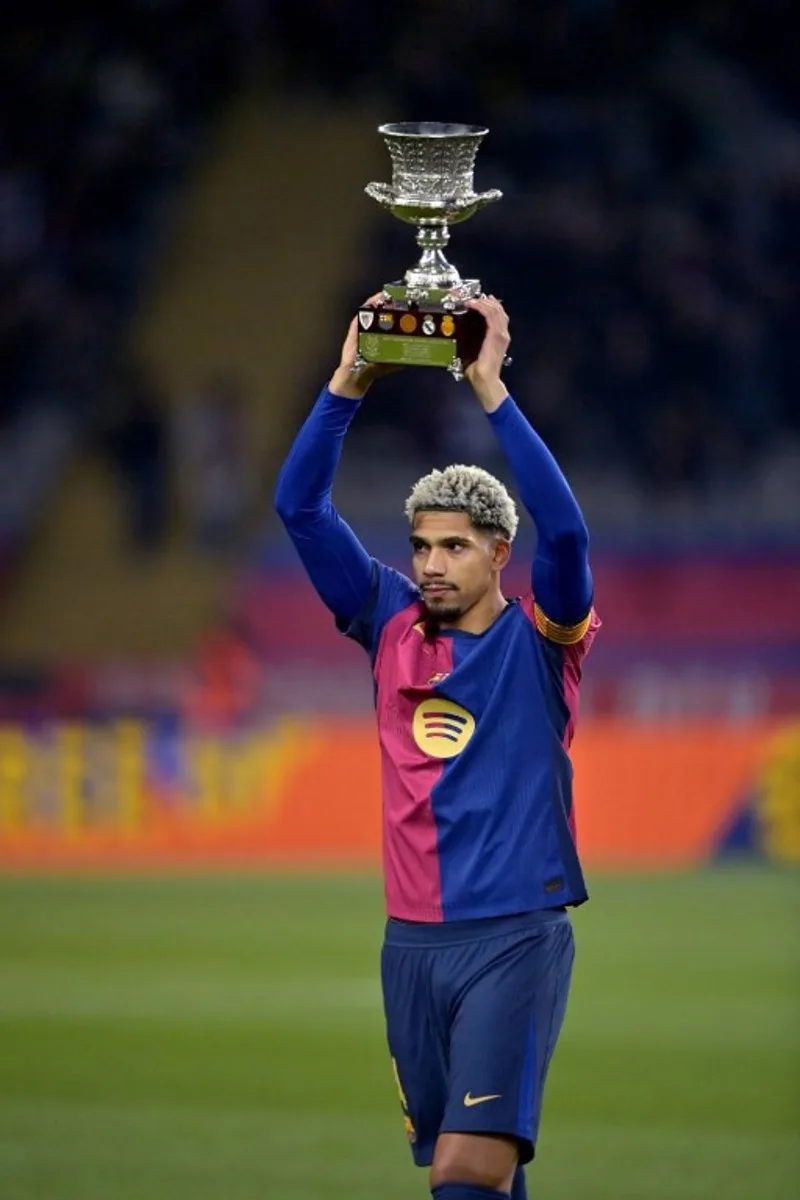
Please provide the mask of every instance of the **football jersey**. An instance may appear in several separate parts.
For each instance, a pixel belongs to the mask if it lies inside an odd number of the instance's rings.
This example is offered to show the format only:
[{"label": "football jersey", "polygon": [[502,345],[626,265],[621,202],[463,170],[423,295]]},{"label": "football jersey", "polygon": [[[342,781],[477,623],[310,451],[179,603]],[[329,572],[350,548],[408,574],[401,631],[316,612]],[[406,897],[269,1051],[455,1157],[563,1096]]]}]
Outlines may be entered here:
[{"label": "football jersey", "polygon": [[495,622],[481,634],[443,628],[434,638],[425,634],[425,607],[413,582],[394,570],[373,560],[372,588],[366,605],[353,621],[338,627],[371,655],[382,774],[384,876],[388,916],[398,919],[423,922],[458,921],[581,904],[588,896],[576,846],[569,747],[575,727],[582,662],[601,624],[593,610],[579,626],[567,628],[548,622],[531,593],[509,602]]}]

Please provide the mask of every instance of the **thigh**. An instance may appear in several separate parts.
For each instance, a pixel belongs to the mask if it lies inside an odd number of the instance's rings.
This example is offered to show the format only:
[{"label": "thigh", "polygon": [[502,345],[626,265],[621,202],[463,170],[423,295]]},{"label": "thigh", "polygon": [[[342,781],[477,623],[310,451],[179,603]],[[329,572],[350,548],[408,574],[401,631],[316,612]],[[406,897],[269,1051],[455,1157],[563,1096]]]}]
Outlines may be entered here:
[{"label": "thigh", "polygon": [[415,1162],[421,1166],[430,1166],[444,1113],[447,1091],[448,1047],[447,1029],[443,1026],[433,1002],[430,952],[420,947],[383,945],[381,971],[387,1040],[406,1131]]},{"label": "thigh", "polygon": [[441,1131],[509,1136],[519,1142],[521,1163],[533,1158],[540,1117],[544,1085],[549,1065],[564,1018],[571,977],[574,949],[571,924],[565,919],[531,932],[493,940],[475,948],[475,970],[460,992],[450,1036],[450,1064],[447,1101]]}]

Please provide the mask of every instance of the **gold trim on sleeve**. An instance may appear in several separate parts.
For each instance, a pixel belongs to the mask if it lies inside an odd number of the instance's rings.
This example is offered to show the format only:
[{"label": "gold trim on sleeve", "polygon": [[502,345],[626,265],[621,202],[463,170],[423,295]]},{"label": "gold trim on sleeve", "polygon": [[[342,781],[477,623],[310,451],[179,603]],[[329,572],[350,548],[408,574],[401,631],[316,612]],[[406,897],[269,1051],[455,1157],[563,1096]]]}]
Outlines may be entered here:
[{"label": "gold trim on sleeve", "polygon": [[579,642],[584,638],[590,627],[593,611],[592,609],[579,624],[571,626],[561,625],[550,620],[538,605],[534,603],[534,612],[536,628],[545,638],[561,645],[573,645]]}]

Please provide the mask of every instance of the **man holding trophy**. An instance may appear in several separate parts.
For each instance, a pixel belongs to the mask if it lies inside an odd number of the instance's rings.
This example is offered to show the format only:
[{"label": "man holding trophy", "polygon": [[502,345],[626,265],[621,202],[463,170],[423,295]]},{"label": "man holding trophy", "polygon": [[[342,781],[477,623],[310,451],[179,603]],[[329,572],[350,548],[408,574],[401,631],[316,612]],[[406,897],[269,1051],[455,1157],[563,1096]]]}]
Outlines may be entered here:
[{"label": "man holding trophy", "polygon": [[[534,1158],[546,1075],[565,1014],[574,952],[568,909],[588,899],[575,841],[569,749],[574,730],[582,662],[597,632],[585,521],[561,470],[501,381],[510,339],[508,317],[499,301],[483,293],[478,281],[463,281],[442,254],[449,224],[470,215],[487,201],[472,191],[472,166],[484,129],[429,123],[382,127],[394,164],[393,185],[368,188],[395,214],[418,225],[422,259],[400,283],[388,285],[353,318],[335,371],[298,435],[279,477],[275,504],[315,588],[343,632],[364,647],[371,661],[382,766],[386,926],[381,968],[388,1046],[414,1160],[429,1169],[434,1200],[524,1200],[524,1166]],[[436,366],[467,380],[497,438],[538,535],[530,588],[521,598],[506,597],[500,582],[519,523],[514,503],[503,484],[480,467],[457,465],[425,475],[407,498],[412,579],[371,558],[331,503],[331,490],[346,431],[371,386],[386,372],[406,365]]]}]

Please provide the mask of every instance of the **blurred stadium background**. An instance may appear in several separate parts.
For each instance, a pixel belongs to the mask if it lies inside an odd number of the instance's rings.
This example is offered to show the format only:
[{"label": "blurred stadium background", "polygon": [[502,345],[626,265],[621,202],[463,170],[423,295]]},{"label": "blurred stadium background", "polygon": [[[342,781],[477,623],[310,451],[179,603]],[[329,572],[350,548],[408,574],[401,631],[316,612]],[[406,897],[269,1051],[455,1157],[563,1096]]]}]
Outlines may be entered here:
[{"label": "blurred stadium background", "polygon": [[[363,196],[366,182],[390,178],[379,122],[424,119],[487,123],[475,180],[504,189],[504,201],[453,232],[451,259],[504,300],[512,316],[511,390],[564,464],[590,521],[602,632],[588,665],[575,761],[579,833],[595,897],[575,918],[580,952],[574,999],[553,1071],[532,1195],[655,1200],[786,1200],[798,1192],[798,863],[800,852],[800,111],[792,5],[786,0],[455,2],[380,5],[329,0],[120,0],[113,6],[8,1],[0,39],[0,1196],[3,1200],[180,1197],[393,1200],[426,1193],[410,1166],[382,1041],[376,962],[382,924],[377,766],[367,671],[311,593],[270,509],[280,458],[333,366],[354,306],[414,260],[413,236]],[[375,554],[403,567],[402,499],[418,473],[462,459],[505,473],[477,405],[437,371],[386,380],[363,407],[345,448],[336,501]],[[523,582],[533,537],[526,527],[508,586]]]}]

